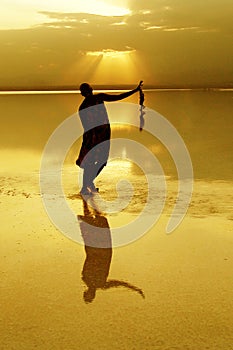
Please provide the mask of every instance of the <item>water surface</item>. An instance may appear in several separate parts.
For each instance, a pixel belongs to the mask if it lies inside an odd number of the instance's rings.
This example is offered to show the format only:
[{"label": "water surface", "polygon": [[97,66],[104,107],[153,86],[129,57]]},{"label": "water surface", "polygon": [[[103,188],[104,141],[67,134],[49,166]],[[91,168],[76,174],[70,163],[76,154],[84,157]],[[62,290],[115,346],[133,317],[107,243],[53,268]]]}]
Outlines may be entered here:
[{"label": "water surface", "polygon": [[[170,121],[181,135],[190,153],[194,169],[195,179],[206,179],[231,180],[233,171],[232,150],[233,143],[232,139],[233,129],[232,119],[233,109],[233,91],[201,91],[145,91],[145,105],[161,114]],[[32,164],[33,170],[38,170],[39,161],[38,160],[49,137],[58,125],[76,111],[83,98],[79,93],[70,92],[26,93],[22,94],[0,94],[1,122],[1,152],[4,162],[2,170],[13,169],[30,170]],[[148,134],[135,130],[130,135],[121,129],[113,131],[113,137],[129,136],[141,143],[149,143],[154,145],[154,149],[160,151],[156,153],[165,170],[166,175],[175,175],[175,167],[164,146],[159,144],[157,140],[148,140]],[[138,96],[135,95],[125,100],[125,102],[138,103]],[[71,163],[80,149],[79,143],[74,150],[71,159]]]}]

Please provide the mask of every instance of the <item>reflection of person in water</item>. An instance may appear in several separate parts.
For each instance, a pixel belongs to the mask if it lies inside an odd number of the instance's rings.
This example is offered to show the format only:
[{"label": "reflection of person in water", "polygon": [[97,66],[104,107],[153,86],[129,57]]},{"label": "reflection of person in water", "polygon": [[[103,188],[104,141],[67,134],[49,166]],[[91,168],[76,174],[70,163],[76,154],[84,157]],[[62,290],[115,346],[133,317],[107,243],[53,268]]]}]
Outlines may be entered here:
[{"label": "reflection of person in water", "polygon": [[84,264],[82,272],[82,279],[88,288],[83,295],[85,303],[91,303],[95,297],[97,289],[101,289],[104,290],[115,287],[124,287],[137,292],[144,298],[144,295],[142,290],[126,282],[117,280],[107,280],[109,273],[112,256],[112,249],[111,234],[107,218],[100,213],[93,209],[91,210],[88,206],[86,201],[83,201],[84,211],[84,215],[78,215],[81,230],[85,245],[86,258]]},{"label": "reflection of person in water", "polygon": [[85,98],[79,108],[79,114],[84,130],[83,140],[78,159],[76,160],[76,164],[84,170],[83,177],[83,186],[81,190],[81,194],[91,194],[97,191],[94,185],[94,180],[99,174],[107,163],[109,154],[111,130],[107,113],[104,102],[118,101],[128,97],[141,90],[142,80],[137,87],[133,90],[116,95],[112,95],[104,93],[93,94],[93,89],[89,84],[85,83],[81,84],[80,89],[81,93]]}]

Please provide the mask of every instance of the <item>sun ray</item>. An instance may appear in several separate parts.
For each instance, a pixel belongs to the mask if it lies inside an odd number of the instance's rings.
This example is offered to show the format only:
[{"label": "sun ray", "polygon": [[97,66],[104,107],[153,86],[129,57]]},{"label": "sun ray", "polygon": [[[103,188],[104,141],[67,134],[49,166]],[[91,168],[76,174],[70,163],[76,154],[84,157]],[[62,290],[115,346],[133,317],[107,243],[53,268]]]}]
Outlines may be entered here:
[{"label": "sun ray", "polygon": [[126,50],[122,50],[104,49],[100,51],[90,51],[86,52],[86,58],[95,56],[103,58],[100,63],[93,72],[92,77],[92,81],[93,81],[99,84],[115,84],[121,80],[125,84],[129,83],[130,85],[134,81],[137,74],[136,68],[134,64],[132,64],[131,57],[136,54],[136,50],[129,48]]}]

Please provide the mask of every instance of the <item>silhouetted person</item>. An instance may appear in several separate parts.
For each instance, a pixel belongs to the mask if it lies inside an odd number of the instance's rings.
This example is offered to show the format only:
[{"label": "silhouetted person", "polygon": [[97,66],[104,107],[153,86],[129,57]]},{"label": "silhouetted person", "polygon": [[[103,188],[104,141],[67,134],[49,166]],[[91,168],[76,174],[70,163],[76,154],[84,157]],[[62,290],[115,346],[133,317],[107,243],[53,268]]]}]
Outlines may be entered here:
[{"label": "silhouetted person", "polygon": [[[112,248],[111,233],[107,218],[97,211],[89,208],[87,202],[83,200],[84,215],[77,215],[78,218],[85,247],[86,257],[82,272],[82,279],[88,288],[83,295],[84,301],[87,303],[91,303],[95,297],[97,289],[105,290],[110,288],[122,286],[137,292],[144,298],[142,290],[126,282],[117,280],[107,280],[110,268],[112,256]],[[101,227],[101,231],[97,229]]]},{"label": "silhouetted person", "polygon": [[94,185],[94,180],[99,174],[107,163],[109,153],[111,132],[109,120],[104,102],[117,101],[124,99],[141,90],[142,80],[137,87],[133,90],[123,93],[117,95],[113,95],[104,93],[93,94],[93,88],[87,83],[80,84],[80,89],[81,93],[85,98],[79,108],[79,114],[84,131],[82,144],[78,159],[76,160],[76,164],[84,170],[83,177],[83,186],[80,193],[85,195],[91,194],[97,191]]}]

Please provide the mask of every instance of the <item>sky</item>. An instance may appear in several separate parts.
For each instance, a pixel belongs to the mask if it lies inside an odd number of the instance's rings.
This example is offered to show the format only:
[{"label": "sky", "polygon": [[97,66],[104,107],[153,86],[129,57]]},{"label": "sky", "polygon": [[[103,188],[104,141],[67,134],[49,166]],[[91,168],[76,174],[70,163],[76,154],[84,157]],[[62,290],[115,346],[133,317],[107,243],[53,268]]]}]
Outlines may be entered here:
[{"label": "sky", "polygon": [[21,87],[34,88],[42,86],[78,86],[82,82],[86,81],[96,85],[116,85],[137,84],[140,79],[144,80],[145,85],[173,87],[180,86],[231,86],[233,82],[233,34],[233,5],[232,0],[124,0],[49,0],[0,0],[0,66],[1,74],[0,87]]}]

